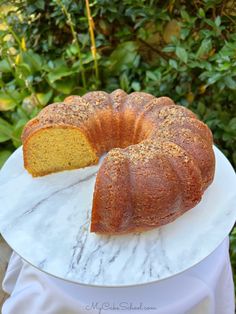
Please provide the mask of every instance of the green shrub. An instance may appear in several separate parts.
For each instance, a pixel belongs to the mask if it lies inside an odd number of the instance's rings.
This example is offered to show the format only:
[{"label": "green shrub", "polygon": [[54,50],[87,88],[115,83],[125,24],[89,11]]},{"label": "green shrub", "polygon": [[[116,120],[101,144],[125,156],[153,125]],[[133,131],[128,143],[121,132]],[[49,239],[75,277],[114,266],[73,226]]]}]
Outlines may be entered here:
[{"label": "green shrub", "polygon": [[[63,100],[67,94],[82,94],[89,90],[101,89],[111,91],[120,87],[129,92],[143,90],[156,95],[168,95],[181,104],[195,111],[212,129],[216,143],[236,166],[236,111],[235,107],[236,91],[236,59],[235,8],[230,1],[207,0],[201,3],[182,1],[143,1],[135,2],[130,0],[118,1],[96,0],[90,6],[95,27],[96,53],[92,53],[86,6],[84,1],[60,0],[49,1],[39,0],[19,0],[2,7],[0,18],[0,41],[1,45],[0,58],[1,85],[0,96],[0,163],[2,164],[12,151],[21,144],[20,135],[24,124],[38,112],[41,108],[49,103]],[[95,56],[98,64],[97,66],[94,61]]]},{"label": "green shrub", "polygon": [[[28,119],[32,118],[42,107],[51,102],[63,100],[67,94],[82,94],[86,91],[100,88],[109,91],[119,87],[129,92],[143,90],[156,95],[169,95],[182,105],[190,107],[210,126],[214,134],[215,141],[232,161],[236,164],[236,156],[234,151],[236,135],[235,101],[236,87],[236,55],[235,51],[236,43],[234,13],[228,2],[207,1],[202,5],[175,2],[163,3],[159,1],[142,1],[137,4],[130,0],[121,2],[115,1],[111,6],[110,1],[100,0],[92,3],[91,9],[95,26],[98,67],[95,67],[94,56],[90,48],[90,38],[88,30],[87,13],[84,2],[64,1],[23,1],[13,2],[14,6],[6,8],[1,15],[2,29],[0,33],[1,47],[1,59],[0,64],[1,78],[0,107],[1,113],[0,135],[2,164],[12,150],[21,144],[20,139],[22,128]],[[99,71],[99,78],[94,73]]]}]

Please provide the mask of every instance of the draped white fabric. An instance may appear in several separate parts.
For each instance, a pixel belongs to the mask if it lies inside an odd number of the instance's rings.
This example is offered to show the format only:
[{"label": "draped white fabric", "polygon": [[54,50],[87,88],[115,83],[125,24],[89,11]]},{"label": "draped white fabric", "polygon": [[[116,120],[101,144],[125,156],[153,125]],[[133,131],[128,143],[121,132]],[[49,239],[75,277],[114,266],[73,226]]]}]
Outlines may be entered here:
[{"label": "draped white fabric", "polygon": [[2,309],[2,314],[91,314],[95,313],[106,314],[139,314],[143,313],[150,314],[233,314],[235,305],[234,302],[234,292],[231,267],[228,254],[229,241],[226,239],[214,252],[199,264],[181,274],[154,284],[150,284],[141,286],[120,288],[98,288],[83,286],[58,279],[44,273],[38,270],[21,259],[17,254],[13,253],[3,282],[3,290],[11,295],[5,302]]}]

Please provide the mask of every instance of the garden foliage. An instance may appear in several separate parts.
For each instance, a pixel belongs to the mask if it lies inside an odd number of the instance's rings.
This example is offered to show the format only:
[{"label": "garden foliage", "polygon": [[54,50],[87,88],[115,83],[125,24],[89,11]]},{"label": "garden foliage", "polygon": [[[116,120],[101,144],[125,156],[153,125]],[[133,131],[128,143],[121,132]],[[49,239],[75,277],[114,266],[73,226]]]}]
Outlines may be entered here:
[{"label": "garden foliage", "polygon": [[[47,104],[63,100],[65,96],[72,94],[82,94],[89,90],[100,89],[110,91],[120,87],[129,92],[142,90],[158,96],[166,94],[179,103],[192,109],[207,123],[214,133],[215,142],[236,166],[236,44],[235,23],[236,8],[233,1],[206,0],[202,1],[136,1],[126,0],[122,1],[96,0],[90,3],[90,9],[93,20],[88,18],[85,1],[59,0],[48,1],[40,0],[19,0],[10,2],[2,3],[0,17],[0,157],[1,165],[15,148],[21,145],[20,134],[25,123]],[[96,48],[91,49],[91,36],[88,20],[95,33]]]}]

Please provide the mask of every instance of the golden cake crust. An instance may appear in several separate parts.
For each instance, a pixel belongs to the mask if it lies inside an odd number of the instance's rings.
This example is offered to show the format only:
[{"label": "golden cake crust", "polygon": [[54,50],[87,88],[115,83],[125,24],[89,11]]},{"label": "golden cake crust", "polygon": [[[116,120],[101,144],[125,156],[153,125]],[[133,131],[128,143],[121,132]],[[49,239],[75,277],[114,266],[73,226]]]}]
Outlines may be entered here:
[{"label": "golden cake crust", "polygon": [[[94,189],[91,228],[91,232],[114,234],[142,231],[157,227],[172,221],[197,204],[200,200],[205,190],[211,183],[214,177],[215,159],[212,146],[213,142],[212,134],[207,125],[197,119],[196,115],[186,108],[176,105],[169,97],[161,97],[157,98],[147,93],[135,92],[128,95],[122,90],[116,90],[110,94],[101,91],[88,93],[83,96],[69,96],[63,102],[50,105],[43,109],[38,116],[27,123],[22,135],[25,168],[33,175],[37,176],[59,171],[78,168],[97,163],[99,158],[103,153],[108,152],[98,172]],[[47,141],[56,145],[47,145]],[[52,156],[56,156],[54,165]]]}]

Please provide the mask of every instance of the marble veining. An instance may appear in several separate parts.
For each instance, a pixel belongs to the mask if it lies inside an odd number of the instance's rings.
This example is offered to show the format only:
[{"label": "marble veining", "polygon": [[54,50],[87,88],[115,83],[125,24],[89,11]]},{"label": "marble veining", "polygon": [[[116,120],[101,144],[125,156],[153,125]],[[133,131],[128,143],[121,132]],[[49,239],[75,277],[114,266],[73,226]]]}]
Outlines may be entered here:
[{"label": "marble veining", "polygon": [[175,275],[189,268],[199,262],[211,253],[223,240],[228,234],[236,219],[236,176],[230,164],[221,152],[215,148],[216,160],[216,175],[213,183],[206,191],[201,202],[195,207],[173,222],[162,227],[147,232],[116,236],[97,235],[89,232],[94,184],[101,161],[98,165],[78,170],[67,171],[38,178],[32,178],[23,167],[22,151],[20,147],[10,158],[0,172],[0,232],[12,248],[27,261],[41,270],[63,279],[87,285],[108,286],[125,286],[149,283]]}]

